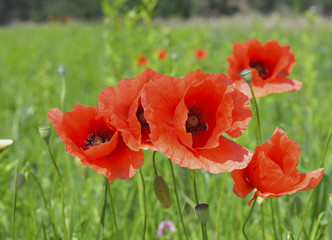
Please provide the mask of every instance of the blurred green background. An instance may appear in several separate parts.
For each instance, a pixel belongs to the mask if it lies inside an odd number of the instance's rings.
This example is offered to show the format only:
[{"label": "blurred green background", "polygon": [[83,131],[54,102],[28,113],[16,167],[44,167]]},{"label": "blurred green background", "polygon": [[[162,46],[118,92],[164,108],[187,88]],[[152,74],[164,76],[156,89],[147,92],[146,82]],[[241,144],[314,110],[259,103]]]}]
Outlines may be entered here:
[{"label": "blurred green background", "polygon": [[[264,14],[268,14],[272,12],[279,11],[289,14],[298,14],[302,13],[311,7],[317,8],[320,13],[325,16],[330,16],[332,12],[332,0],[271,0],[267,1],[261,0],[174,0],[160,0],[157,5],[154,12],[154,16],[159,17],[174,17],[187,18],[195,16],[211,16],[230,15],[245,11],[256,11]],[[0,0],[0,24],[7,23],[13,21],[40,21],[53,20],[60,16],[71,16],[81,20],[102,19],[102,14],[101,1],[87,0]],[[141,0],[125,1],[125,7],[130,8],[141,5]],[[114,0],[110,1],[110,3],[119,1]]]},{"label": "blurred green background", "polygon": [[[290,45],[296,56],[296,64],[290,77],[304,82],[300,92],[273,94],[258,100],[261,116],[263,141],[267,141],[277,125],[284,130],[288,136],[299,143],[302,152],[298,169],[302,172],[308,172],[318,168],[332,124],[331,104],[332,100],[332,21],[323,15],[329,14],[331,1],[315,1],[315,8],[309,8],[314,1],[249,1],[230,1],[127,1],[123,0],[103,1],[9,1],[18,5],[6,6],[7,1],[2,0],[0,7],[10,16],[0,21],[12,24],[0,26],[0,139],[10,138],[14,140],[14,145],[0,154],[0,239],[13,239],[12,230],[16,239],[56,239],[51,222],[62,240],[63,232],[61,221],[61,200],[59,183],[45,144],[38,134],[38,126],[50,123],[46,115],[50,109],[56,107],[63,111],[70,111],[76,103],[87,105],[97,105],[97,98],[104,87],[116,85],[122,78],[134,78],[146,67],[174,76],[180,77],[198,68],[206,72],[214,73],[225,72],[228,65],[226,57],[231,55],[234,42],[243,42],[253,37],[262,42],[269,40],[277,40],[284,45]],[[103,178],[65,153],[64,146],[52,129],[51,146],[65,183],[66,220],[69,239],[95,239],[102,209],[104,188]],[[242,239],[241,226],[249,210],[246,202],[251,198],[241,199],[235,196],[232,191],[233,181],[228,174],[212,175],[199,169],[196,173],[199,199],[210,204],[211,221],[208,225],[209,239]],[[121,239],[141,239],[143,222],[143,193],[140,178],[137,173],[133,179],[115,181],[110,185],[114,198]],[[327,153],[325,176],[314,194],[302,239],[332,239],[332,215],[328,203],[328,192],[332,190],[332,159],[330,146]],[[170,236],[174,239],[183,240],[183,235],[175,203],[169,210],[162,209],[153,192],[153,181],[154,175],[151,160],[151,152],[147,151],[142,170],[145,176],[148,196],[148,226],[147,239],[156,239],[157,227],[162,220],[172,220],[177,228],[177,232]],[[290,231],[296,237],[310,192],[300,192],[293,195],[274,199],[279,210],[281,239],[286,239]],[[193,210],[192,171],[175,166],[182,205],[190,239],[201,239],[200,227]],[[11,188],[16,170],[25,176],[25,182],[17,193],[15,221],[12,225],[14,193]],[[260,216],[258,206],[248,225],[249,239],[260,239]],[[235,141],[252,150],[255,148],[254,120],[243,135]],[[157,168],[173,191],[172,179],[167,159],[158,153]],[[104,239],[115,239],[113,213],[108,202]],[[194,58],[196,48],[205,48],[209,53],[208,58],[199,61]],[[266,206],[267,239],[273,239],[270,211]],[[138,66],[137,59],[141,53],[150,58],[147,66]],[[158,58],[158,51],[163,48],[167,50],[168,56],[164,62]],[[31,174],[38,178],[47,203],[45,207],[38,185]],[[29,22],[16,24],[16,19],[43,21],[46,23]],[[21,9],[26,10],[27,18],[20,17]],[[46,208],[51,209],[51,218],[44,213]],[[71,21],[65,21],[63,16],[72,15]],[[60,99],[66,89],[63,107]],[[64,67],[65,74],[59,73],[59,66]],[[80,21],[95,18],[100,21]],[[21,7],[23,2],[30,7]],[[213,14],[214,18],[204,18]],[[52,18],[61,13],[58,19]],[[185,20],[181,17],[192,17]]]}]

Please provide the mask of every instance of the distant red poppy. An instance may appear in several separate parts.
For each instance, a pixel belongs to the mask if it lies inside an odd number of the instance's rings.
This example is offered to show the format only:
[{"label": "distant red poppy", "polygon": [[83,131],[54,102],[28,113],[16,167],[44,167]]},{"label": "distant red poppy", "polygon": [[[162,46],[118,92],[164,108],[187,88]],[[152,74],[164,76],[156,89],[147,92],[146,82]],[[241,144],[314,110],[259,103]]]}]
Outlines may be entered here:
[{"label": "distant red poppy", "polygon": [[59,109],[55,108],[49,111],[48,116],[56,131],[60,138],[64,143],[66,147],[66,151],[72,156],[80,158],[81,162],[87,166],[95,170],[97,173],[105,175],[110,181],[115,180],[115,178],[126,179],[133,177],[138,168],[143,164],[144,154],[140,151],[133,151],[126,146],[119,132],[106,124],[98,107],[90,107],[77,104],[71,112],[62,113]]},{"label": "distant red poppy", "polygon": [[240,170],[236,170],[232,172],[232,176],[235,183],[233,189],[234,193],[239,197],[244,198],[255,188],[257,189],[253,198],[248,204],[250,205],[252,200],[257,196],[265,198],[281,196],[287,194],[292,194],[298,191],[305,191],[316,187],[323,175],[324,169],[321,168],[311,172],[300,174],[296,168],[298,164],[301,151],[298,144],[287,136],[283,130],[276,128],[269,142],[264,143],[256,148],[252,159],[247,168]]},{"label": "distant red poppy", "polygon": [[201,60],[207,58],[208,56],[208,51],[204,49],[199,48],[199,50],[198,48],[195,52],[195,57],[197,60]]},{"label": "distant red poppy", "polygon": [[71,15],[68,15],[64,16],[63,21],[67,23],[73,22],[72,21],[73,19]]},{"label": "distant red poppy", "polygon": [[150,138],[156,149],[163,153],[175,163],[183,167],[194,169],[200,168],[211,173],[217,173],[229,171],[246,167],[249,162],[252,153],[248,150],[223,136],[221,135],[225,133],[234,138],[239,137],[246,128],[252,116],[252,113],[249,108],[249,98],[234,88],[232,84],[224,74],[209,74],[199,70],[187,74],[183,79],[177,79],[170,76],[165,76],[155,79],[146,85],[142,93],[141,100],[145,117],[150,127]]},{"label": "distant red poppy", "polygon": [[263,44],[255,39],[251,39],[243,43],[236,42],[233,46],[233,54],[227,57],[229,64],[227,71],[227,74],[231,81],[235,83],[236,87],[250,97],[251,97],[249,86],[241,77],[240,72],[245,69],[251,69],[253,74],[252,86],[256,97],[263,97],[273,93],[280,93],[288,91],[297,91],[301,89],[302,83],[296,80],[286,78],[291,72],[296,62],[294,53],[292,51],[289,45],[282,46],[278,41],[268,41]]},{"label": "distant red poppy", "polygon": [[161,78],[163,74],[154,71],[150,69],[146,69],[134,79],[122,79],[116,87],[108,87],[103,90],[100,95],[98,101],[101,110],[107,117],[107,122],[121,131],[124,139],[128,146],[134,150],[153,148],[149,136],[150,130],[149,125],[144,116],[144,110],[141,104],[141,93],[145,84],[155,79]]},{"label": "distant red poppy", "polygon": [[144,66],[148,65],[149,62],[149,58],[146,56],[142,54],[138,56],[137,63],[138,66]]},{"label": "distant red poppy", "polygon": [[167,57],[167,50],[165,49],[161,49],[158,54],[158,58],[161,60],[165,60]]}]

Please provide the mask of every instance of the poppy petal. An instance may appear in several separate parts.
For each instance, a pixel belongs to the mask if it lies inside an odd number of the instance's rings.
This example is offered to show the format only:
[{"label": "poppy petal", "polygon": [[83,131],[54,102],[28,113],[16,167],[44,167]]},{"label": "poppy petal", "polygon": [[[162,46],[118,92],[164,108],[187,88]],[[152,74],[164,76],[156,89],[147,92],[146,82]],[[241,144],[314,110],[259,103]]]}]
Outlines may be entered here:
[{"label": "poppy petal", "polygon": [[219,142],[219,146],[215,148],[211,149],[202,149],[198,151],[201,161],[208,163],[206,169],[202,169],[213,173],[230,172],[236,169],[243,169],[248,165],[250,161],[252,156],[252,152],[238,144],[220,135]]},{"label": "poppy petal", "polygon": [[254,188],[247,179],[243,169],[239,170],[234,170],[231,175],[234,181],[233,191],[238,197],[245,198]]},{"label": "poppy petal", "polygon": [[111,87],[105,88],[101,93],[98,100],[99,105],[101,109],[107,116],[110,124],[122,132],[123,139],[130,148],[137,151],[142,148],[145,149],[152,147],[148,140],[147,144],[144,140],[142,140],[141,125],[136,115],[140,102],[141,93],[144,86],[152,80],[165,76],[163,74],[156,72],[151,69],[147,68],[135,78],[130,79],[128,78],[121,80],[115,88]]}]

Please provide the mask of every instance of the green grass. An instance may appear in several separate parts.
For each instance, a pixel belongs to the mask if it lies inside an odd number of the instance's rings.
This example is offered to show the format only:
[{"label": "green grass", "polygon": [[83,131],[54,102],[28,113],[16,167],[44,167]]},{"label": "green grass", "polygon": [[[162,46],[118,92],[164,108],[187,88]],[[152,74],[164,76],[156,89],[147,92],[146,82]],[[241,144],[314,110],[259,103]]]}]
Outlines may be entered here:
[{"label": "green grass", "polygon": [[[97,105],[97,98],[103,88],[110,85],[115,86],[116,82],[126,77],[135,77],[143,69],[136,66],[137,55],[144,53],[150,58],[149,68],[178,77],[198,68],[211,73],[225,72],[228,65],[226,57],[232,53],[232,46],[235,41],[243,42],[250,38],[258,38],[261,42],[274,39],[291,46],[297,58],[291,77],[304,83],[300,92],[274,94],[258,100],[261,118],[263,141],[267,141],[277,125],[286,131],[288,136],[299,143],[302,151],[299,167],[300,172],[307,172],[318,168],[328,134],[332,129],[331,96],[332,86],[332,32],[328,21],[311,26],[303,19],[247,18],[235,18],[210,21],[195,20],[191,22],[157,22],[151,26],[140,25],[133,27],[123,25],[74,23],[70,24],[31,24],[0,27],[0,124],[0,138],[12,138],[15,144],[0,155],[0,239],[11,239],[12,205],[14,194],[10,189],[10,183],[14,180],[16,160],[18,172],[27,167],[38,177],[50,211],[55,230],[60,237],[63,233],[61,209],[61,195],[59,183],[45,144],[38,134],[38,125],[50,124],[47,115],[49,109],[60,106],[62,76],[57,71],[58,64],[66,67],[66,97],[63,111],[70,111],[76,103],[87,105]],[[63,144],[52,129],[51,146],[64,181],[66,222],[70,239],[93,239],[97,238],[105,191],[103,177],[79,163],[66,153]],[[221,205],[221,219],[218,220],[221,191],[227,174],[212,175],[202,171],[196,171],[196,177],[199,200],[210,204],[211,221],[207,226],[209,239],[214,239],[218,228],[220,232],[219,239],[242,239],[241,227],[249,210],[247,203],[251,196],[245,199],[237,198],[232,191],[233,182],[229,175]],[[17,191],[16,214],[14,228],[16,239],[54,239],[54,230],[48,216],[38,186],[30,174],[22,188]],[[144,219],[143,188],[138,172],[131,180],[115,180],[110,187],[115,204],[120,239],[141,239]],[[310,239],[314,227],[321,212],[326,212],[320,223],[316,239],[331,239],[332,215],[328,205],[328,192],[332,190],[332,154],[328,150],[326,162],[325,175],[316,191],[310,208],[302,239]],[[146,239],[156,239],[157,227],[162,220],[172,220],[178,229],[171,239],[184,239],[173,195],[173,206],[169,209],[162,209],[153,192],[153,173],[151,152],[147,151],[143,170],[148,196],[148,219]],[[189,231],[189,239],[201,239],[201,229],[194,212],[194,196],[192,185],[191,171],[174,165],[186,226]],[[274,203],[278,205],[281,222],[296,238],[310,192],[300,192],[293,195],[275,199]],[[173,185],[168,160],[161,154],[157,154],[157,166],[159,175],[163,176],[173,194]],[[250,239],[260,239],[260,212],[256,207],[246,229]],[[108,201],[106,208],[104,239],[116,239],[112,211]],[[246,132],[236,141],[253,151],[256,145],[253,120]],[[269,205],[265,204],[265,222],[267,239],[273,239]],[[193,58],[195,49],[201,47],[205,48],[210,52],[207,60],[197,61]],[[156,50],[165,47],[173,56],[162,62],[157,59]],[[298,199],[303,206],[299,216],[294,214],[294,199]],[[286,239],[287,232],[283,230],[282,239]]]}]

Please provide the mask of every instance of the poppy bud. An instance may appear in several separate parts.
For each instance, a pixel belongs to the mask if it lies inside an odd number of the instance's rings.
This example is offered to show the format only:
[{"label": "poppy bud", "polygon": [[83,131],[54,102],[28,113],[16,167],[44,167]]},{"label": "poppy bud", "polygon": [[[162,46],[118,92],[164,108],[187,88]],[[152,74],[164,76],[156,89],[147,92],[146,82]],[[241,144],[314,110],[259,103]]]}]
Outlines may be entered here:
[{"label": "poppy bud", "polygon": [[60,65],[62,64],[58,65],[58,69],[57,69],[59,74],[64,75],[66,71],[65,67],[63,66],[65,65]]},{"label": "poppy bud", "polygon": [[332,210],[332,192],[330,192],[329,195],[329,202],[331,210]]},{"label": "poppy bud", "polygon": [[0,139],[0,153],[6,149],[13,144],[13,140],[9,139]]},{"label": "poppy bud", "polygon": [[44,208],[40,208],[36,210],[36,220],[38,224],[42,226],[42,225],[46,225],[46,226],[50,225],[50,220],[47,212]]},{"label": "poppy bud", "polygon": [[242,71],[241,71],[240,75],[241,75],[246,82],[247,82],[250,87],[252,86],[252,71],[250,69],[246,69]]},{"label": "poppy bud", "polygon": [[178,54],[177,53],[173,53],[171,54],[171,58],[173,61],[177,61],[178,59]]},{"label": "poppy bud", "polygon": [[297,196],[296,195],[293,199],[292,203],[291,210],[292,215],[296,215],[299,216],[302,210],[302,204],[301,199]]},{"label": "poppy bud", "polygon": [[210,217],[209,212],[209,205],[204,203],[196,205],[195,210],[197,216],[199,220],[202,224],[207,224],[207,221],[208,223]]},{"label": "poppy bud", "polygon": [[287,240],[293,240],[294,238],[292,233],[290,232],[288,232],[287,236]]},{"label": "poppy bud", "polygon": [[[25,182],[25,175],[22,173],[18,173],[17,176],[17,182],[16,189],[18,190],[22,187]],[[15,179],[12,179],[10,186],[11,190],[14,191],[15,189]]]},{"label": "poppy bud", "polygon": [[46,143],[47,144],[49,143],[50,135],[51,135],[51,131],[50,126],[44,125],[42,127],[41,125],[38,129],[40,135]]},{"label": "poppy bud", "polygon": [[163,208],[170,208],[172,204],[172,200],[171,198],[170,191],[167,184],[161,176],[156,176],[154,179],[154,189],[155,193]]},{"label": "poppy bud", "polygon": [[261,205],[264,203],[265,199],[265,198],[258,196],[257,199],[258,204]]}]

